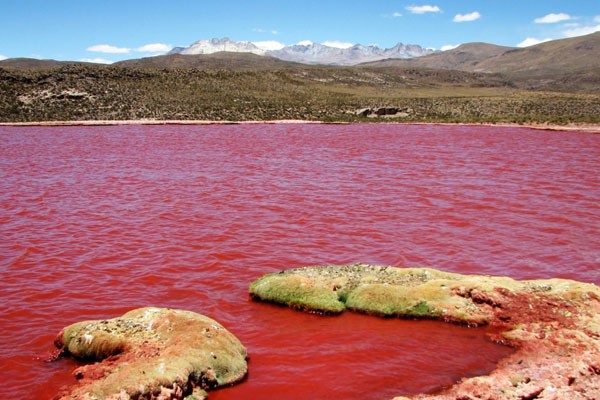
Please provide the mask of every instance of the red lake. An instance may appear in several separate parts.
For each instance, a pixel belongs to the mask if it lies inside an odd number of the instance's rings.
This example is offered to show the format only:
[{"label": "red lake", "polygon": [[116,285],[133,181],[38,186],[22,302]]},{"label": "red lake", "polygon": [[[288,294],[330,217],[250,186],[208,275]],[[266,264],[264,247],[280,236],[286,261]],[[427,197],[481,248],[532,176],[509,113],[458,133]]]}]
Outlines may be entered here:
[{"label": "red lake", "polygon": [[178,308],[198,312],[220,321],[245,344],[249,353],[249,376],[242,384],[210,393],[210,399],[387,399],[400,395],[439,391],[464,377],[488,373],[511,349],[490,342],[485,329],[472,329],[435,322],[384,319],[349,313],[336,317],[312,315],[249,300],[248,285],[263,274],[295,267],[359,262],[403,267],[426,266],[453,272],[500,275],[521,279],[560,277],[600,284],[600,135],[503,127],[362,124],[350,125],[252,125],[196,126],[0,127],[0,332],[0,378],[11,398],[51,398],[62,386],[76,382],[70,373],[78,364],[70,360],[44,362],[51,355],[53,338],[64,326],[81,320],[112,318],[136,307],[151,306]]}]

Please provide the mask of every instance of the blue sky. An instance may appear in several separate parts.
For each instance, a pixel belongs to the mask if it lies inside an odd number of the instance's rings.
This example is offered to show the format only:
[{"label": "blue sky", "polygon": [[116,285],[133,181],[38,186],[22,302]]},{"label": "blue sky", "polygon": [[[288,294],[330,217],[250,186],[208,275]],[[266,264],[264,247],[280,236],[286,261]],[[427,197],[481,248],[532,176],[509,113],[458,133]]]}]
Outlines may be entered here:
[{"label": "blue sky", "polygon": [[343,0],[291,1],[281,0],[226,0],[216,1],[194,0],[0,0],[0,58],[26,57],[63,60],[92,60],[110,62],[165,53],[171,46],[186,46],[200,39],[228,37],[237,41],[261,42],[263,46],[290,45],[305,40],[320,42],[373,44],[388,48],[399,42],[443,50],[463,43],[479,41],[509,46],[521,46],[545,40],[562,38],[600,31],[600,0],[429,0],[421,1],[375,0],[365,1]]}]

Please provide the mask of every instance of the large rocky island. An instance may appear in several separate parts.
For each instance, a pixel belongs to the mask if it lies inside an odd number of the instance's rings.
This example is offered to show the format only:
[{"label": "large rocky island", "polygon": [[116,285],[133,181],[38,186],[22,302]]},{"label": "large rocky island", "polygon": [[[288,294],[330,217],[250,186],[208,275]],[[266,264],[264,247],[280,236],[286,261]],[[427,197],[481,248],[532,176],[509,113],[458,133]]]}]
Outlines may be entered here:
[{"label": "large rocky island", "polygon": [[[505,277],[463,275],[426,268],[399,268],[357,264],[342,266],[308,267],[269,274],[252,283],[250,290],[251,297],[257,300],[272,302],[311,312],[334,314],[349,310],[387,317],[425,318],[475,326],[488,325],[498,328],[497,342],[515,347],[516,352],[501,361],[489,376],[466,378],[441,393],[416,395],[413,399],[446,400],[502,399],[509,400],[558,399],[600,399],[600,290],[596,285],[561,279],[519,281]],[[395,400],[407,400],[400,397]]]}]

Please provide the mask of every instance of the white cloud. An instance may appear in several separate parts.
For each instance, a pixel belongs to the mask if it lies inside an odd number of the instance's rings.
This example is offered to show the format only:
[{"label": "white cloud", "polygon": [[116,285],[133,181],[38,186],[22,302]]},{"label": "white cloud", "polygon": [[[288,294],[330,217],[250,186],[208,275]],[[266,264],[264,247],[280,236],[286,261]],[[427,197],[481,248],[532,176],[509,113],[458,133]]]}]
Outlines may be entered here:
[{"label": "white cloud", "polygon": [[279,31],[275,30],[268,30],[260,28],[256,28],[252,29],[252,31],[260,33],[270,33],[274,35],[280,34],[279,33]]},{"label": "white cloud", "polygon": [[469,22],[474,21],[480,18],[481,16],[482,15],[478,12],[477,11],[467,14],[458,14],[454,17],[453,21],[456,22]]},{"label": "white cloud", "polygon": [[394,13],[386,14],[381,14],[382,17],[388,19],[399,18],[403,16],[403,14],[399,12],[392,12]]},{"label": "white cloud", "polygon": [[530,38],[526,38],[526,39],[516,45],[518,47],[527,47],[531,46],[545,42],[552,40],[553,39],[542,39]]},{"label": "white cloud", "polygon": [[259,41],[251,42],[260,49],[265,51],[278,50],[279,50],[286,46],[282,43],[277,41],[272,40],[274,41]]},{"label": "white cloud", "polygon": [[412,13],[417,14],[422,14],[430,12],[441,12],[441,9],[437,6],[426,5],[423,5],[419,6],[409,6],[405,8]]},{"label": "white cloud", "polygon": [[[86,50],[90,52],[95,52],[109,54],[125,54],[129,53],[133,51],[137,52],[158,54],[163,53],[170,51],[173,47],[170,45],[162,43],[151,43],[132,49],[130,48],[120,47],[104,44],[94,45],[87,48]],[[102,60],[101,58],[97,58],[97,60]]]},{"label": "white cloud", "polygon": [[584,26],[571,29],[570,29],[563,31],[563,35],[566,37],[573,37],[586,35],[594,33],[600,31],[600,25],[595,25],[597,26]]},{"label": "white cloud", "polygon": [[79,60],[82,62],[85,62],[103,64],[112,64],[113,62],[113,61],[102,58],[84,58]]},{"label": "white cloud", "polygon": [[297,45],[304,46],[310,46],[315,43],[309,40],[302,40],[297,43]]},{"label": "white cloud", "polygon": [[326,41],[322,43],[322,45],[330,47],[338,48],[343,49],[349,48],[355,45],[353,43],[338,41]]},{"label": "white cloud", "polygon": [[595,17],[594,20],[595,22],[599,22],[600,24],[600,15],[599,15]]},{"label": "white cloud", "polygon": [[114,46],[103,44],[99,44],[101,45],[94,45],[87,48],[86,50],[91,52],[95,52],[113,54],[122,54],[129,53],[131,50],[128,48],[122,48]]},{"label": "white cloud", "polygon": [[560,13],[556,14],[552,13],[544,16],[545,17],[536,18],[533,22],[540,24],[546,24],[555,23],[563,21],[571,20],[573,18],[568,14],[564,13]]},{"label": "white cloud", "polygon": [[446,51],[454,49],[460,46],[461,45],[445,45],[441,47],[441,51]]},{"label": "white cloud", "polygon": [[9,57],[3,56],[5,55],[0,54],[0,60],[5,60]]},{"label": "white cloud", "polygon": [[160,43],[150,43],[152,44],[147,44],[140,47],[136,49],[137,52],[156,53],[165,53],[169,51],[173,48],[171,45]]}]

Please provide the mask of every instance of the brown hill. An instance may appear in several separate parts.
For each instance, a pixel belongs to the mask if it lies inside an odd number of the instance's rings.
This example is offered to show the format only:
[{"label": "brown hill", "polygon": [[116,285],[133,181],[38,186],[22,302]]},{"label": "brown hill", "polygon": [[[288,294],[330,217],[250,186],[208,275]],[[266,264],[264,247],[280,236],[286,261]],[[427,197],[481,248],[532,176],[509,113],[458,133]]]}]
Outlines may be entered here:
[{"label": "brown hill", "polygon": [[600,68],[600,32],[589,35],[546,42],[537,45],[524,48],[512,49],[482,61],[478,66],[479,70],[487,72],[497,72],[508,73],[515,76],[549,76],[559,74],[563,75],[582,72]]},{"label": "brown hill", "polygon": [[499,74],[516,86],[527,89],[587,93],[597,93],[600,89],[600,31],[590,35],[551,41],[524,48],[511,48],[482,43],[471,43],[462,45],[455,49],[409,60],[388,60],[376,63],[364,64],[360,66],[381,68],[400,67],[427,68],[442,70],[457,70],[476,73]]},{"label": "brown hill", "polygon": [[364,65],[380,67],[398,66],[407,67],[421,67],[439,69],[459,70],[471,72],[501,73],[514,78],[564,77],[571,74],[588,73],[600,69],[600,32],[588,35],[572,38],[551,41],[524,48],[512,48],[483,43],[468,43],[451,50],[409,60],[388,60]]},{"label": "brown hill", "polygon": [[115,63],[116,66],[141,68],[190,68],[213,69],[254,70],[262,70],[288,68],[295,65],[301,65],[294,63],[280,60],[276,58],[256,55],[249,53],[217,52],[217,53],[197,55],[188,55],[176,54],[128,60]]},{"label": "brown hill", "polygon": [[396,66],[397,67],[422,67],[426,68],[456,70],[472,72],[479,72],[478,64],[488,59],[499,55],[513,48],[478,42],[464,44],[454,49],[425,56],[406,60],[392,59],[373,63],[363,64],[363,66],[384,67]]},{"label": "brown hill", "polygon": [[90,63],[76,62],[67,61],[45,60],[36,59],[28,58],[11,58],[4,60],[0,61],[0,68],[15,70],[48,70],[57,69],[65,66],[72,65],[84,65]]}]

